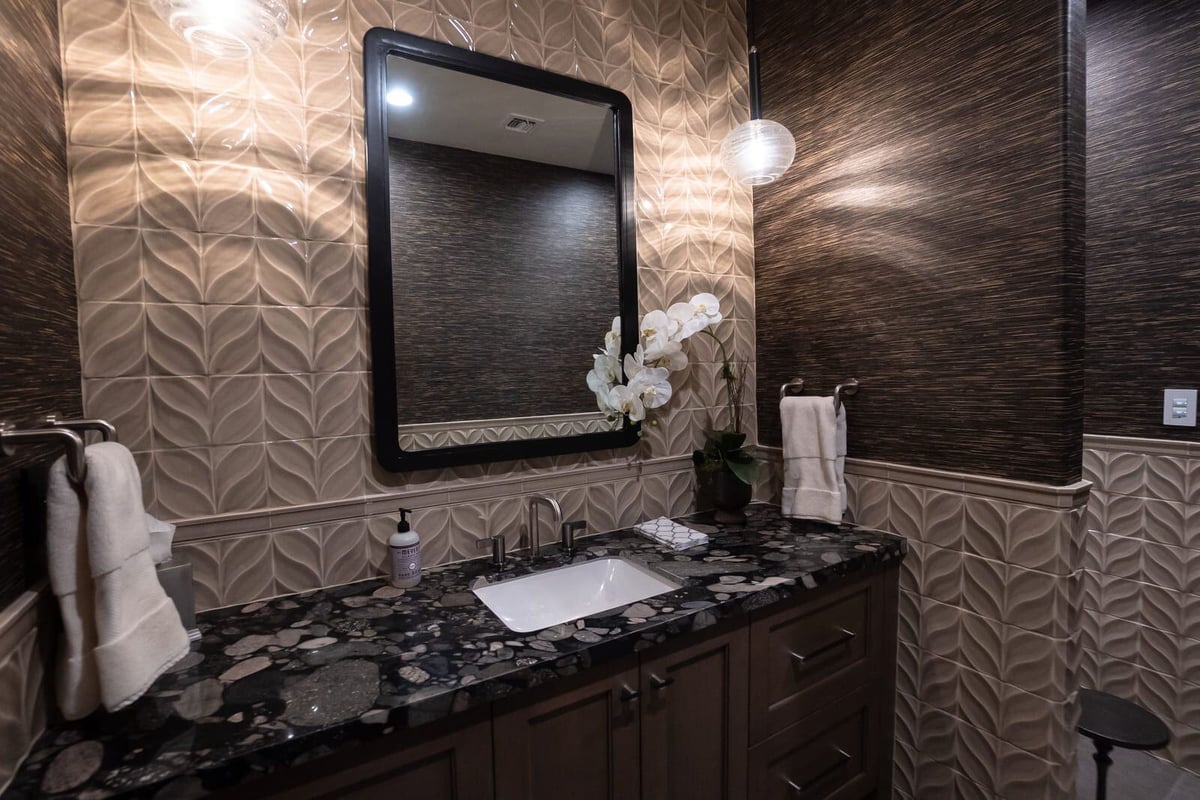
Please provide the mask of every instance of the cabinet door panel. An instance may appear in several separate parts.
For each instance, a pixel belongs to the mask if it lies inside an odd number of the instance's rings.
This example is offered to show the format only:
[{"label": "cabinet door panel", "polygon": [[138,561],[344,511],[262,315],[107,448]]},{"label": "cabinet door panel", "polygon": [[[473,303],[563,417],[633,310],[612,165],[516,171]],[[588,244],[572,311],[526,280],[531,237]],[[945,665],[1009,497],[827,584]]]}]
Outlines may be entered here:
[{"label": "cabinet door panel", "polygon": [[266,798],[281,800],[372,800],[395,797],[418,797],[424,800],[493,800],[492,765],[492,734],[490,716],[486,708],[465,714],[458,724],[433,725],[409,730],[360,745],[348,751],[290,769],[280,775],[265,778],[222,796],[224,800],[259,800]]},{"label": "cabinet door panel", "polygon": [[642,692],[642,757],[643,797],[647,800],[740,800],[745,797],[748,692],[748,632],[743,622],[736,630],[684,647],[678,647],[642,664],[640,685]]},{"label": "cabinet door panel", "polygon": [[750,795],[757,800],[846,800],[861,798],[874,786],[879,758],[872,745],[878,741],[867,691],[861,689],[842,698],[836,703],[768,739],[750,751]]},{"label": "cabinet door panel", "polygon": [[496,709],[494,733],[496,800],[626,800],[638,797],[639,765],[639,721],[638,700],[628,698],[626,690],[636,689],[638,673],[631,662],[623,662],[623,668],[600,671],[596,681],[519,706]]},{"label": "cabinet door panel", "polygon": [[870,580],[837,590],[819,599],[766,615],[756,620],[751,626],[751,657],[754,667],[751,675],[750,728],[752,745],[757,743],[872,678],[872,667],[878,657],[881,632],[882,612],[879,580]]}]

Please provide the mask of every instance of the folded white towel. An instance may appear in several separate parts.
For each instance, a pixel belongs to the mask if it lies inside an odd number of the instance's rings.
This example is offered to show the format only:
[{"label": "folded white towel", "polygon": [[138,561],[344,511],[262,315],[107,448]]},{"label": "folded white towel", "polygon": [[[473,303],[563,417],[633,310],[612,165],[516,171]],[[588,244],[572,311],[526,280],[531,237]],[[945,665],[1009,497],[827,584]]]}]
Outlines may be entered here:
[{"label": "folded white towel", "polygon": [[847,504],[844,476],[844,466],[846,447],[846,426],[844,409],[837,408],[832,397],[784,397],[780,404],[785,472],[782,496],[782,512],[784,516],[817,519],[835,523],[841,521]]},{"label": "folded white towel", "polygon": [[642,534],[678,551],[708,544],[708,536],[700,532],[664,517],[660,517],[634,525],[636,530]]},{"label": "folded white towel", "polygon": [[110,711],[120,710],[141,696],[154,680],[188,652],[189,639],[176,610],[158,582],[150,552],[150,539],[141,494],[141,479],[131,454],[123,445],[102,442],[86,449],[87,476],[83,493],[69,481],[62,457],[52,465],[48,490],[48,556],[51,584],[62,611],[64,633],[59,655],[57,690],[62,713],[70,720],[86,716],[101,703]]}]

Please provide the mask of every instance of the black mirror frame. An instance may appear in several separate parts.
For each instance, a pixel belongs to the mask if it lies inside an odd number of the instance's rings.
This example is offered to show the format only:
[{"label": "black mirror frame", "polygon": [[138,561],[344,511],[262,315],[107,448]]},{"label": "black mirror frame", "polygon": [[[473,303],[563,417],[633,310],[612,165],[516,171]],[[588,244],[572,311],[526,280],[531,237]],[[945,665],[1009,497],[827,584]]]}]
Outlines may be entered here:
[{"label": "black mirror frame", "polygon": [[[639,440],[639,426],[626,419],[621,429],[568,436],[474,444],[406,452],[399,444],[395,347],[395,325],[387,133],[386,76],[387,56],[394,55],[614,109],[617,199],[619,296],[623,355],[634,351],[638,340],[636,229],[634,188],[632,103],[620,91],[385,28],[372,28],[364,36],[364,132],[366,143],[366,200],[368,247],[368,292],[372,366],[375,455],[382,468],[394,472],[523,459],[630,446]],[[605,331],[597,331],[598,344]]]}]

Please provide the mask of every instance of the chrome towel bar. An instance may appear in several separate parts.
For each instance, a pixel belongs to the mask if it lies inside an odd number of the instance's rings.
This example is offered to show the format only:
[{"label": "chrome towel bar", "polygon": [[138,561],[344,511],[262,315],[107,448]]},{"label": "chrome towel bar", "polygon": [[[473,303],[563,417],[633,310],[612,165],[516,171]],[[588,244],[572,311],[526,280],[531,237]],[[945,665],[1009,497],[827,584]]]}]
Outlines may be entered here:
[{"label": "chrome towel bar", "polygon": [[[859,381],[855,378],[850,378],[836,386],[834,394],[835,409],[840,409],[845,398],[856,395],[859,390]],[[803,392],[805,383],[804,379],[797,377],[783,384],[780,388],[779,395],[781,399],[791,394],[799,394]]]},{"label": "chrome towel bar", "polygon": [[85,442],[84,435],[88,430],[98,432],[104,441],[116,441],[117,435],[115,427],[104,419],[63,420],[56,414],[47,414],[37,420],[43,427],[18,429],[14,423],[6,420],[0,420],[0,456],[11,456],[15,447],[26,445],[57,444],[64,448],[68,476],[73,483],[82,484],[86,478]]}]

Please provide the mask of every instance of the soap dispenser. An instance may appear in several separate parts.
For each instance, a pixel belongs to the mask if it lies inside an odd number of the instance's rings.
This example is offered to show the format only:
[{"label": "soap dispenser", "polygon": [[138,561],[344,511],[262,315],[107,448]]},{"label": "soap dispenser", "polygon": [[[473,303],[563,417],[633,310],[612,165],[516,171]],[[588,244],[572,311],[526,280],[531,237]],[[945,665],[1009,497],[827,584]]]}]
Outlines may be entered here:
[{"label": "soap dispenser", "polygon": [[391,535],[388,541],[390,556],[392,586],[399,588],[414,588],[420,583],[421,573],[420,539],[407,520],[407,515],[411,513],[410,509],[401,508],[397,531]]}]

